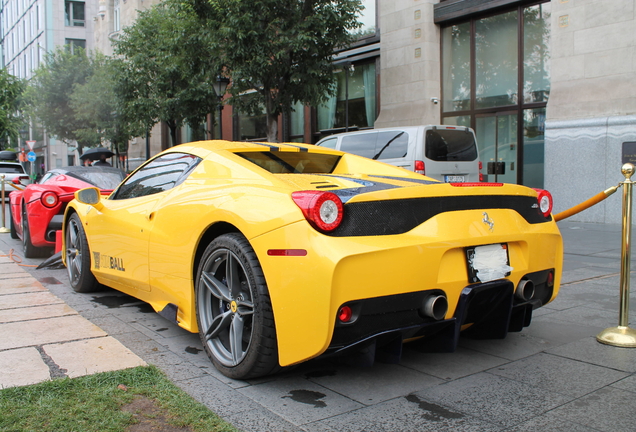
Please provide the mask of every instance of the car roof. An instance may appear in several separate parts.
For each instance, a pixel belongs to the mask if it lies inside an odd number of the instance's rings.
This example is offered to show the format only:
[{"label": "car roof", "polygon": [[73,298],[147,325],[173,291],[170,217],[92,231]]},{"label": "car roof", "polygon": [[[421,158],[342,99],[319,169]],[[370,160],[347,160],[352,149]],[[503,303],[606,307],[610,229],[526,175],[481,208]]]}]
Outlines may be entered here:
[{"label": "car roof", "polygon": [[296,152],[305,151],[323,153],[342,154],[342,152],[334,150],[317,147],[311,144],[295,143],[280,143],[258,142],[241,142],[218,140],[211,140],[207,141],[201,141],[183,144],[173,147],[169,150],[178,151],[181,149],[192,151],[193,148],[196,148],[213,151],[228,151],[233,153],[251,151],[283,151]]},{"label": "car roof", "polygon": [[219,140],[211,140],[207,141],[200,141],[182,144],[167,149],[162,153],[171,152],[188,152],[203,158],[208,157],[212,152],[221,154],[225,152],[232,153],[261,152],[273,151],[278,152],[305,152],[327,154],[342,155],[343,152],[313,145],[314,144],[292,143],[247,142],[239,142]]}]

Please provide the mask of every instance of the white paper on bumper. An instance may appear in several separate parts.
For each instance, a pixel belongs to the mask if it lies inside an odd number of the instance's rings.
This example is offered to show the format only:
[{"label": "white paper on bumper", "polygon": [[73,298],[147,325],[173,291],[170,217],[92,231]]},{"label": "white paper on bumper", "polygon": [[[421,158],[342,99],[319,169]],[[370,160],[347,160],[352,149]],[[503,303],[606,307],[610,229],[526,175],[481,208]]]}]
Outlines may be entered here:
[{"label": "white paper on bumper", "polygon": [[503,245],[499,244],[481,246],[474,248],[474,254],[470,260],[470,264],[477,274],[477,276],[481,282],[487,282],[503,278],[514,269],[508,265],[507,251]]}]

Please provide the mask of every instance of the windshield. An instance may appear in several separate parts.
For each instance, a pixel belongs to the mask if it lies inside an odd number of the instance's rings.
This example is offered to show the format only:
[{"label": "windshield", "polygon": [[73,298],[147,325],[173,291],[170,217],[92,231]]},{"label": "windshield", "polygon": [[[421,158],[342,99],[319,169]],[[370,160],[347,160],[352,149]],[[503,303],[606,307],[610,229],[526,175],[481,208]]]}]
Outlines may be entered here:
[{"label": "windshield", "polygon": [[297,173],[301,174],[304,173],[332,173],[340,159],[340,155],[324,154],[305,152],[287,152],[269,151],[267,152],[242,152],[236,154],[266,170],[272,173],[278,174]]}]

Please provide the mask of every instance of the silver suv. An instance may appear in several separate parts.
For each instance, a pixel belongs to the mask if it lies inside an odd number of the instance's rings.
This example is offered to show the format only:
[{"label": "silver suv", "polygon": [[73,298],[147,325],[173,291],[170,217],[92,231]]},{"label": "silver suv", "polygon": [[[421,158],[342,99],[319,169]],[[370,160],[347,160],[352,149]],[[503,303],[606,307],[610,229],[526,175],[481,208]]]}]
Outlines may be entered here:
[{"label": "silver suv", "polygon": [[20,163],[11,161],[9,160],[17,160],[15,153],[8,151],[2,151],[0,154],[0,176],[4,174],[5,185],[4,183],[5,194],[5,198],[7,198],[9,193],[17,189],[12,186],[12,184],[25,186],[30,183],[30,179],[24,168]]}]

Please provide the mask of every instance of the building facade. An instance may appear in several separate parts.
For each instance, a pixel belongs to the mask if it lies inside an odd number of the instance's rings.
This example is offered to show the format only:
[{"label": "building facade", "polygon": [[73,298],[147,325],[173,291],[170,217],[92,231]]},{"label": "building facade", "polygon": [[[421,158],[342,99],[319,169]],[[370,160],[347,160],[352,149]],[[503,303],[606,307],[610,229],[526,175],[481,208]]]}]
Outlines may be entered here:
[{"label": "building facade", "polygon": [[[332,133],[366,128],[426,124],[451,124],[473,127],[477,135],[484,173],[488,180],[517,183],[550,190],[555,198],[555,211],[562,211],[621,181],[621,143],[636,141],[636,90],[633,85],[636,73],[636,0],[364,0],[363,25],[354,44],[335,54],[337,92],[324,105],[316,107],[296,106],[279,120],[279,140],[313,143]],[[3,63],[16,75],[26,77],[42,58],[39,54],[60,44],[86,39],[86,48],[95,48],[110,56],[113,42],[124,27],[133,24],[139,11],[153,6],[158,0],[105,0],[55,2],[51,0],[2,0]],[[207,137],[240,140],[264,140],[266,135],[265,116],[246,116],[227,105],[220,112],[212,113],[202,129]],[[149,142],[143,137],[130,141],[128,157],[142,159],[149,153],[155,154],[168,145],[165,127],[158,125],[151,131]],[[611,198],[571,219],[592,222],[619,222],[621,199]],[[186,142],[201,136],[201,132],[182,128],[178,141]],[[78,6],[85,5],[83,22]],[[94,38],[80,35],[87,34],[94,31]]]},{"label": "building facade", "polygon": [[[555,213],[567,209],[624,180],[620,170],[622,143],[636,141],[636,31],[636,0],[549,0],[397,0],[390,2],[380,1],[378,18],[381,25],[380,111],[375,127],[435,123],[464,125],[474,127],[479,142],[480,154],[488,180],[517,183],[550,190],[555,200]],[[615,196],[571,218],[578,221],[619,223],[621,218],[621,200]]]},{"label": "building facade", "polygon": [[[35,70],[44,62],[46,53],[52,53],[56,47],[66,45],[71,51],[78,47],[89,50],[93,49],[93,17],[97,12],[97,0],[81,1],[25,0],[2,0],[0,4],[0,42],[3,66],[13,75],[25,79],[31,78]],[[35,125],[21,133],[21,140],[16,146],[20,151],[22,160],[30,148],[26,145],[26,141],[34,141],[33,150],[36,154],[36,160],[31,166],[35,174],[41,174],[47,169],[74,164],[78,155],[72,146],[48,136],[45,131]]]}]

